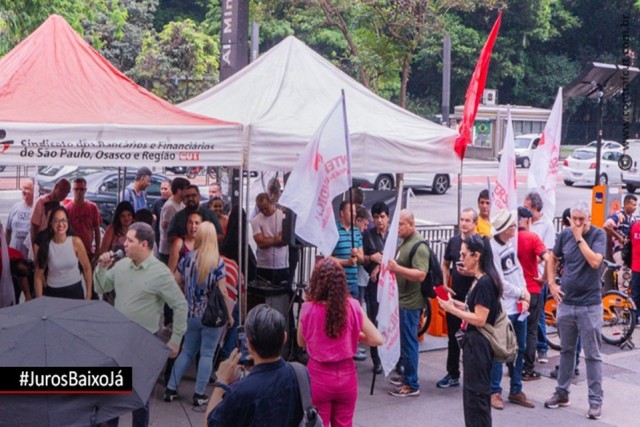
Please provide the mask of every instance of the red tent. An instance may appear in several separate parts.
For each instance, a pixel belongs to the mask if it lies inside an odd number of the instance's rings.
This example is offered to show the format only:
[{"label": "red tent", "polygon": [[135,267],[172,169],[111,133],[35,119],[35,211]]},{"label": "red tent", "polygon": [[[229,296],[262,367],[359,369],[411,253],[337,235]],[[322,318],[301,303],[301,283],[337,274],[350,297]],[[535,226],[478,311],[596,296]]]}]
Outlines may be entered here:
[{"label": "red tent", "polygon": [[201,163],[232,166],[240,166],[242,159],[242,129],[240,125],[187,112],[163,100],[136,84],[114,67],[74,31],[61,16],[52,15],[34,32],[0,60],[0,138],[1,164],[43,164],[53,162],[71,165],[124,166],[138,166],[143,164],[157,166]]}]

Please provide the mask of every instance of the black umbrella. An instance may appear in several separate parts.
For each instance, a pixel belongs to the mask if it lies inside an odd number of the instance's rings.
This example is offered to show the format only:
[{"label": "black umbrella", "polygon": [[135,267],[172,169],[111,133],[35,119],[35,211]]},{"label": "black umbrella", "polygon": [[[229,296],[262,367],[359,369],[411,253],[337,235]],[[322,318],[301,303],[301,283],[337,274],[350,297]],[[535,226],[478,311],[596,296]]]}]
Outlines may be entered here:
[{"label": "black umbrella", "polygon": [[0,395],[0,426],[87,426],[102,422],[144,406],[150,395],[169,353],[169,349],[157,338],[139,325],[131,321],[107,303],[99,301],[74,300],[61,298],[40,297],[28,302],[0,310],[0,367],[132,367],[132,379],[133,393],[125,395],[81,395]]}]

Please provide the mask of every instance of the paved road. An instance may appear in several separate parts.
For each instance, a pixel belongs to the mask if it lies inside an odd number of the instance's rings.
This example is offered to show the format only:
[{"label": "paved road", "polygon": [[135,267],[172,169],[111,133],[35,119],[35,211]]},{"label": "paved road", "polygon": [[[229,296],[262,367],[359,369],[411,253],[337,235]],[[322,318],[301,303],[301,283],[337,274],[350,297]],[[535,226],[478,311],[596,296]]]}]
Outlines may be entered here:
[{"label": "paved road", "polygon": [[[588,409],[586,379],[583,359],[580,365],[582,373],[572,385],[570,407],[552,410],[543,407],[543,403],[553,393],[556,382],[547,376],[559,359],[559,353],[551,350],[549,363],[537,367],[544,374],[540,380],[524,383],[524,392],[537,406],[533,409],[524,408],[508,403],[503,411],[492,411],[493,423],[495,427],[532,426],[605,426],[630,427],[639,425],[640,411],[638,400],[640,393],[640,350],[621,350],[603,343],[604,380],[603,385],[605,393],[602,420],[590,421],[585,417]],[[414,398],[395,398],[386,394],[390,387],[385,379],[378,375],[374,395],[369,394],[371,382],[370,361],[358,362],[359,394],[353,426],[363,427],[426,426],[464,426],[461,387],[446,389],[437,389],[434,384],[445,374],[446,350],[438,349],[420,353],[420,371],[421,395]],[[151,426],[160,427],[203,426],[204,415],[190,405],[194,382],[193,366],[190,372],[180,385],[179,393],[182,400],[169,403],[162,401],[163,387],[158,383],[153,393],[151,404]],[[446,344],[446,339],[429,337],[431,346],[441,347]],[[505,370],[502,387],[507,390],[510,383]],[[129,425],[129,416],[122,418],[122,425]],[[640,344],[640,334],[636,329],[635,338]],[[207,394],[211,394],[211,387],[207,387]]]},{"label": "paved road", "polygon": [[[418,224],[455,224],[457,215],[458,185],[457,175],[453,179],[453,185],[446,194],[440,196],[424,192],[417,192],[416,197],[411,199],[410,206],[416,216]],[[477,207],[477,194],[487,186],[487,177],[493,186],[497,175],[498,162],[491,161],[465,160],[462,182],[462,207]],[[5,172],[0,173],[0,220],[5,221],[11,206],[21,198],[19,192],[6,190],[16,188],[15,168],[9,166]],[[557,194],[556,216],[560,216],[565,208],[569,207],[579,200],[591,201],[591,189],[587,187],[565,187],[561,174],[558,179]],[[517,168],[518,200],[521,202],[528,191],[526,185],[528,169]],[[205,185],[205,176],[198,176],[194,182],[199,185]]]}]

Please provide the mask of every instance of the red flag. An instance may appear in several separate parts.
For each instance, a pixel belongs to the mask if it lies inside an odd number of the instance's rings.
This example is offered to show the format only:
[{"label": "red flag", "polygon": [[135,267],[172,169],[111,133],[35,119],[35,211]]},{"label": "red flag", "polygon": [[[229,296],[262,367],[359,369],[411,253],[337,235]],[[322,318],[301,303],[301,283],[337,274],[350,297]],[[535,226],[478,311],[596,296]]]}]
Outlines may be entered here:
[{"label": "red flag", "polygon": [[492,51],[497,36],[501,21],[502,11],[500,11],[497,19],[482,50],[469,84],[466,94],[462,122],[459,128],[459,135],[456,140],[454,150],[462,160],[465,154],[467,145],[471,144],[472,134],[471,129],[473,127],[479,103],[485,87]]}]

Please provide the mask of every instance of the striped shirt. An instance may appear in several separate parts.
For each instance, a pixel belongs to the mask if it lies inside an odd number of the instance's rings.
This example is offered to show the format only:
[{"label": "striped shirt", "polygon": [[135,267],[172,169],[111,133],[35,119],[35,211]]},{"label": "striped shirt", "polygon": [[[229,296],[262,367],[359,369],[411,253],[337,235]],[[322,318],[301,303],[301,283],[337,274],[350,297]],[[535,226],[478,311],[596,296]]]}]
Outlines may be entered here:
[{"label": "striped shirt", "polygon": [[221,258],[225,265],[226,279],[226,284],[227,294],[230,299],[235,303],[237,302],[238,296],[239,269],[238,264],[233,260],[227,257],[221,256]]},{"label": "striped shirt", "polygon": [[180,261],[177,268],[178,272],[182,275],[184,282],[184,292],[188,307],[188,318],[201,318],[206,309],[208,298],[208,293],[212,287],[217,285],[217,282],[224,279],[226,275],[225,268],[225,263],[220,256],[218,267],[211,270],[204,283],[198,283],[198,271],[196,263],[196,259],[197,251],[191,251],[184,256]]},{"label": "striped shirt", "polygon": [[[339,259],[349,259],[351,254],[352,245],[351,230],[347,230],[340,222],[337,222],[337,227],[339,235],[338,241],[333,251],[332,256]],[[348,287],[351,293],[355,290],[357,296],[358,278],[358,269],[356,264],[355,266],[343,267],[346,275]],[[353,228],[354,234],[354,240],[355,248],[362,248],[363,244],[362,236],[359,229],[355,227]]]}]

